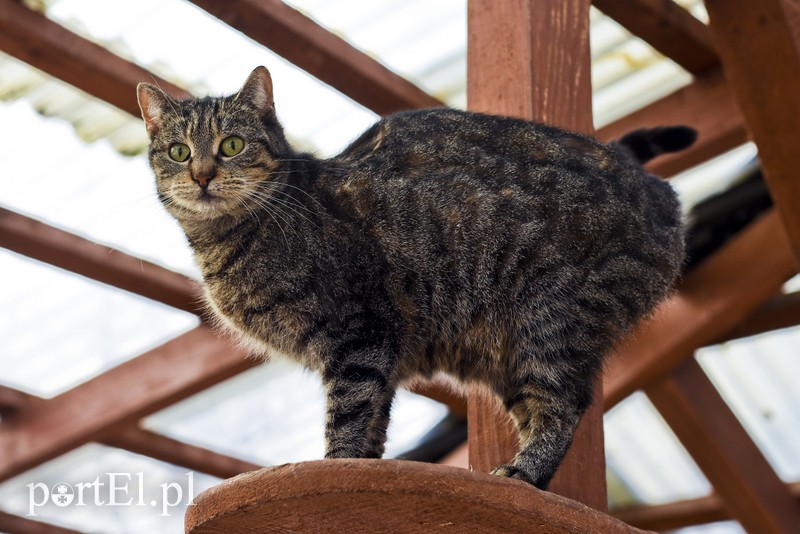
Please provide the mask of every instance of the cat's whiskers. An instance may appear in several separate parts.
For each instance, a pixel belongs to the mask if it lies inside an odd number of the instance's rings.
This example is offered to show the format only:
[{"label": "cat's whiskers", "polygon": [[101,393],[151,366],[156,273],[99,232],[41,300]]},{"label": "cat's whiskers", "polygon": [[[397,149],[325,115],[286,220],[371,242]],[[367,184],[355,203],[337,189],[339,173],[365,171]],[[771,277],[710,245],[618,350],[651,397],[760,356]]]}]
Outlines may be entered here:
[{"label": "cat's whiskers", "polygon": [[260,225],[260,218],[257,213],[249,204],[246,200],[246,197],[242,193],[240,189],[232,189],[226,193],[231,195],[238,205],[242,205],[247,210],[248,214],[252,219],[256,225]]},{"label": "cat's whiskers", "polygon": [[[305,211],[310,215],[314,215],[314,212],[298,200],[287,193],[281,190],[276,186],[268,187],[266,191],[259,190],[255,190],[262,198],[271,202],[275,202],[290,210],[310,223],[316,228],[321,230],[319,226],[306,215],[299,211],[300,208]],[[275,195],[279,193],[287,198],[282,198]]]},{"label": "cat's whiskers", "polygon": [[281,159],[277,159],[274,161],[281,162],[289,162],[294,161],[309,162],[313,160],[306,158],[279,158]]},{"label": "cat's whiskers", "polygon": [[256,197],[263,202],[271,205],[275,209],[279,211],[291,221],[291,217],[282,208],[287,209],[296,215],[304,219],[318,229],[320,229],[318,225],[302,213],[297,210],[293,205],[286,201],[264,191],[253,189],[250,192],[254,198]]},{"label": "cat's whiskers", "polygon": [[[280,184],[281,185],[298,191],[306,196],[318,206],[323,209],[325,209],[323,205],[314,197],[306,191],[301,188],[287,183]],[[267,182],[271,185],[271,183]]]},{"label": "cat's whiskers", "polygon": [[313,226],[319,230],[322,230],[318,225],[307,216],[302,213],[295,208],[291,203],[277,197],[271,196],[269,200],[277,203],[308,222]]},{"label": "cat's whiskers", "polygon": [[289,241],[283,228],[276,217],[277,214],[291,228],[291,221],[287,221],[282,213],[276,213],[273,207],[269,206],[266,202],[255,195],[253,190],[247,189],[242,189],[241,192],[245,195],[246,199],[244,203],[251,201],[257,206],[262,209],[271,217],[282,234],[287,247],[289,246]]},{"label": "cat's whiskers", "polygon": [[294,206],[303,210],[312,215],[314,212],[288,192],[282,190],[282,186],[287,184],[280,184],[268,182],[262,182],[255,187],[255,188],[271,195],[280,194],[285,197],[284,202],[289,202]]}]

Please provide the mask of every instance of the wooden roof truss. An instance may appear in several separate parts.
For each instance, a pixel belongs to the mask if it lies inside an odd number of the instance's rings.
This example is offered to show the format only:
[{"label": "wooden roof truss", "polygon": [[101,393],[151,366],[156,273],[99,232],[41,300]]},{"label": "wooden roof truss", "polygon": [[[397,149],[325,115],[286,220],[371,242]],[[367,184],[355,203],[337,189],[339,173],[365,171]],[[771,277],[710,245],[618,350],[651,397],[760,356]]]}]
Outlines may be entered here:
[{"label": "wooden roof truss", "polygon": [[[665,178],[743,143],[748,137],[755,141],[776,208],[753,223],[685,278],[675,295],[616,352],[603,385],[604,395],[583,421],[570,454],[551,489],[604,511],[606,506],[601,413],[637,390],[644,390],[716,490],[710,497],[660,506],[638,507],[613,512],[634,526],[662,529],[734,517],[751,532],[789,532],[800,523],[798,486],[783,484],[692,357],[695,349],[713,342],[800,323],[800,298],[779,295],[780,286],[797,271],[800,248],[800,188],[796,160],[800,136],[800,6],[789,0],[705,0],[711,23],[707,27],[670,0],[595,0],[594,5],[690,72],[695,80],[688,86],[597,131],[601,139],[611,139],[642,125],[689,124],[700,130],[699,142],[692,149],[656,160],[649,169]],[[139,427],[141,418],[254,366],[245,353],[201,326],[50,400],[0,387],[0,482],[90,441],[104,443],[222,477],[257,468],[253,464],[171,439]],[[592,131],[588,43],[588,0],[469,0],[469,108],[521,116],[583,131]],[[195,4],[377,113],[442,104],[279,0],[214,2],[194,0]],[[180,94],[183,90],[11,0],[0,0],[0,50],[138,117],[134,86],[140,81],[154,79],[169,92]],[[195,314],[201,314],[190,281],[183,276],[7,210],[0,210],[0,247]],[[486,470],[514,454],[514,439],[485,399],[472,395],[469,400],[469,461],[477,470]],[[419,391],[449,405],[454,412],[466,413],[466,402],[434,384]],[[0,530],[28,527],[29,520],[0,512]],[[40,532],[69,532],[36,522]]]}]

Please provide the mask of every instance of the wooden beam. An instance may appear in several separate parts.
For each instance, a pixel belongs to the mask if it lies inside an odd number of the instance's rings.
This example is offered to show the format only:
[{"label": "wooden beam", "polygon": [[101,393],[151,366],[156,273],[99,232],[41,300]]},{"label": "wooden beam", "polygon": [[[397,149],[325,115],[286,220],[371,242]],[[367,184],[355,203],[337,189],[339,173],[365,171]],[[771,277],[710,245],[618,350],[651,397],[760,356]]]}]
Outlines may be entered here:
[{"label": "wooden beam", "polygon": [[[259,469],[263,467],[246,461],[173,439],[152,431],[140,428],[135,422],[125,427],[114,427],[107,435],[98,437],[97,441],[105,445],[118,448],[221,478],[229,478],[245,472]],[[40,409],[48,400],[0,385],[0,412],[23,421],[26,417],[25,411],[36,407]]]},{"label": "wooden beam", "polygon": [[154,264],[98,244],[14,212],[0,208],[0,246],[26,256],[174,307],[182,310],[200,314],[203,310],[196,282],[184,276]]},{"label": "wooden beam", "polygon": [[23,408],[28,403],[31,396],[17,390],[1,385],[0,386],[0,417],[7,417]]},{"label": "wooden beam", "polygon": [[593,5],[636,36],[642,39],[663,55],[671,59],[692,74],[698,74],[719,65],[719,58],[716,52],[712,35],[706,26],[685,9],[671,0],[593,0]]},{"label": "wooden beam", "polygon": [[361,104],[381,115],[405,109],[437,107],[445,105],[389,69],[280,0],[231,0],[224,2],[213,0],[191,0],[197,5],[221,20]]},{"label": "wooden beam", "polygon": [[724,503],[727,510],[749,532],[793,533],[800,524],[800,508],[786,486],[780,479],[694,358],[689,358],[667,378],[648,387],[646,393],[710,482]]},{"label": "wooden beam", "polygon": [[797,2],[791,5],[785,0],[706,0],[712,30],[716,38],[726,74],[746,120],[748,128],[758,148],[763,171],[774,200],[792,243],[795,259],[800,263],[800,182],[797,178],[797,148],[800,144],[800,124],[797,113],[800,108],[800,38],[792,24],[797,21]]},{"label": "wooden beam", "polygon": [[598,130],[596,136],[605,141],[618,139],[627,133],[638,128],[681,124],[690,126],[698,130],[698,138],[695,144],[687,150],[661,156],[648,163],[645,167],[653,174],[664,177],[669,177],[708,160],[747,141],[747,133],[742,116],[721,70],[717,69],[698,75],[691,84]]},{"label": "wooden beam", "polygon": [[[468,0],[467,86],[468,108],[477,111],[533,119],[535,115],[534,91],[537,79],[534,75],[534,50],[531,23],[534,2],[527,3],[504,0],[494,2],[486,0]],[[473,388],[468,398],[468,450],[469,464],[475,471],[488,472],[496,466],[511,462],[518,449],[518,435],[510,419],[486,391]]]},{"label": "wooden beam", "polygon": [[[538,0],[526,2],[518,0],[471,0],[468,4],[468,107],[473,110],[515,116],[585,132],[592,132],[589,38],[589,0]],[[573,446],[549,489],[601,510],[607,509],[601,409],[590,409],[584,417],[574,439]],[[475,470],[485,471],[508,461],[517,449],[515,433],[510,432],[507,420],[498,420],[496,405],[487,397],[472,393],[469,400],[469,445],[470,463]]]},{"label": "wooden beam", "polygon": [[0,510],[0,532],[5,532],[12,534],[18,533],[31,534],[81,534],[80,531],[70,529],[50,524],[42,521],[38,521],[15,515]]},{"label": "wooden beam", "polygon": [[42,15],[25,7],[18,0],[0,0],[0,50],[115,106],[135,116],[141,117],[134,89],[139,82],[146,81],[157,84],[170,94],[178,95],[186,93],[173,84],[153,75],[144,69],[115,55],[102,47],[73,33]]},{"label": "wooden beam", "polygon": [[158,433],[131,425],[112,432],[100,440],[101,443],[153,458],[176,465],[224,479],[233,477],[245,472],[261,469],[263,466],[204,448],[173,439]]},{"label": "wooden beam", "polygon": [[[681,501],[660,505],[639,505],[616,509],[611,511],[611,515],[627,524],[641,529],[657,531],[667,531],[697,525],[733,519],[729,512],[725,508],[722,500],[716,493],[705,497]],[[787,484],[787,488],[794,498],[798,506],[800,506],[800,482]]]},{"label": "wooden beam", "polygon": [[706,497],[695,499],[680,501],[662,505],[640,505],[611,510],[611,515],[632,526],[642,529],[657,531],[664,531],[731,519],[724,507],[722,499],[716,493]]},{"label": "wooden beam", "polygon": [[776,213],[772,210],[746,228],[728,244],[688,274],[676,293],[656,309],[654,315],[640,325],[616,351],[616,355],[609,360],[605,386],[605,409],[610,408],[635,391],[666,377],[677,365],[689,358],[697,348],[715,341],[739,324],[763,302],[778,292],[783,283],[795,273],[791,250]]},{"label": "wooden beam", "polygon": [[239,348],[219,338],[207,326],[201,326],[64,393],[24,411],[25,417],[9,417],[0,424],[0,481],[5,480],[41,463],[88,442],[99,439],[115,427],[119,428],[250,368],[258,364]]},{"label": "wooden beam", "polygon": [[789,294],[783,294],[770,298],[740,324],[726,334],[718,341],[719,343],[735,339],[757,335],[776,330],[800,325],[800,291]]}]

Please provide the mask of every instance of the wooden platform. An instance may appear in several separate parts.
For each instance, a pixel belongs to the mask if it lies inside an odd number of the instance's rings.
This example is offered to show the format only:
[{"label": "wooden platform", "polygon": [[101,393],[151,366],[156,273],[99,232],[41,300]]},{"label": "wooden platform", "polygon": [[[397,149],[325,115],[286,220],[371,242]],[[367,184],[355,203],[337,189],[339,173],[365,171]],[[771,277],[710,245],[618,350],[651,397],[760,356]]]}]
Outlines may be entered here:
[{"label": "wooden platform", "polygon": [[447,466],[396,460],[322,460],[261,469],[232,478],[200,494],[187,512],[185,520],[186,532],[193,534],[294,532],[299,533],[343,532],[352,533],[514,533],[521,532],[564,533],[619,533],[642,532],[591,508],[557,495],[539,490],[523,482]]}]

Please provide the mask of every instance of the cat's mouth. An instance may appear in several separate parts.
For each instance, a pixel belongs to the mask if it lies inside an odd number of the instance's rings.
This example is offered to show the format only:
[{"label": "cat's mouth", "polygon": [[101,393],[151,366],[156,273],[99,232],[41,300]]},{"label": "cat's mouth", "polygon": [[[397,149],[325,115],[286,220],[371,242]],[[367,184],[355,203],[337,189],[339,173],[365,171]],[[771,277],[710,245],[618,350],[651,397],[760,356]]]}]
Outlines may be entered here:
[{"label": "cat's mouth", "polygon": [[205,216],[216,215],[221,215],[225,210],[227,204],[226,199],[218,194],[203,190],[190,193],[187,191],[172,197],[175,202],[182,207],[191,211]]},{"label": "cat's mouth", "polygon": [[213,194],[206,189],[201,189],[195,198],[195,201],[203,205],[212,205],[217,203],[222,202],[222,198],[217,195]]}]

